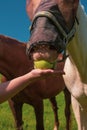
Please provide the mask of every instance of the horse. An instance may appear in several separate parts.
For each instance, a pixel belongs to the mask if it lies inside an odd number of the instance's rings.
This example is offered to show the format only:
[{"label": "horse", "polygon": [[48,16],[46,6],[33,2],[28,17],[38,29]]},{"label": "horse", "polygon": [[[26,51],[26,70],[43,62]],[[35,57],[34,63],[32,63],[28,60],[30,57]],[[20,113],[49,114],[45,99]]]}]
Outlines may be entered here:
[{"label": "horse", "polygon": [[[86,30],[87,24],[87,16],[84,9],[79,0],[36,0],[38,1],[32,0],[27,0],[26,7],[26,8],[28,15],[32,21],[32,24],[30,29],[31,35],[28,43],[27,44],[27,55],[35,61],[45,60],[46,61],[50,63],[54,63],[56,61],[57,57],[59,54],[63,54],[62,57],[65,62],[63,71],[65,72],[65,75],[63,75],[63,78],[68,90],[71,94],[72,105],[75,117],[77,122],[78,128],[78,130],[87,130],[87,122],[86,124],[87,118],[87,75],[86,71],[87,67],[87,56],[86,52],[87,48],[87,28]],[[30,11],[29,6],[33,7],[32,8],[32,12],[30,15]]]},{"label": "horse", "polygon": [[[66,129],[69,130],[70,128],[70,113],[71,97],[66,88],[62,77],[60,77],[55,79],[53,78],[49,78],[46,80],[42,80],[34,83],[28,86],[23,90],[15,96],[8,101],[14,117],[15,121],[15,125],[17,130],[23,130],[22,110],[23,104],[26,103],[33,106],[36,118],[36,130],[44,130],[43,111],[43,100],[48,98],[51,103],[54,114],[55,121],[54,128],[56,130],[60,129],[59,128],[58,112],[57,111],[58,107],[57,106],[56,98],[55,96],[61,92],[64,91],[65,99],[65,107],[66,125]],[[26,55],[26,43],[24,43],[17,41],[18,40],[6,36],[0,35],[0,72],[4,77],[1,78],[2,82],[13,79],[14,78],[22,75],[26,73],[27,73],[33,69],[33,60],[29,60],[29,59]],[[62,62],[61,65],[58,66],[59,67],[61,68],[62,67],[60,66],[65,63]]]}]

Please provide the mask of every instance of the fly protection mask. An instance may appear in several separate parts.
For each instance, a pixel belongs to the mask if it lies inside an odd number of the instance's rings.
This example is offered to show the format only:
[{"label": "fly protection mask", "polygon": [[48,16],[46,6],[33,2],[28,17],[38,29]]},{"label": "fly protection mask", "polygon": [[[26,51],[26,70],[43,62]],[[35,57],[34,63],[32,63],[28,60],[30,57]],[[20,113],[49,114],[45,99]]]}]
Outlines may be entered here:
[{"label": "fly protection mask", "polygon": [[71,30],[69,30],[63,17],[59,9],[57,4],[53,1],[47,0],[45,1],[43,0],[38,7],[38,8],[35,13],[35,15],[33,19],[30,31],[31,33],[30,40],[27,44],[27,53],[29,57],[32,52],[33,52],[35,47],[41,45],[47,45],[51,48],[49,49],[56,49],[57,52],[60,53],[66,50],[66,46],[74,35],[75,33],[75,24],[73,24],[73,26]]}]

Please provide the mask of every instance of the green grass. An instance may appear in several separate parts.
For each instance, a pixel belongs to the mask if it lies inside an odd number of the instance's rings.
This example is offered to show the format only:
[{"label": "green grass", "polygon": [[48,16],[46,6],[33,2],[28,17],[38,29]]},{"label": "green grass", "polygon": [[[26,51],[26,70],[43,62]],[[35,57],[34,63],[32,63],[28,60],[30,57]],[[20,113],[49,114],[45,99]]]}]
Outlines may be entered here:
[{"label": "green grass", "polygon": [[[12,113],[8,104],[8,102],[6,102],[1,104],[0,105],[0,130],[15,130],[14,123],[14,119]],[[24,126],[24,130],[35,130],[35,123],[36,125],[34,111],[32,106],[25,104],[24,103],[23,110],[23,116]],[[45,130],[53,130],[54,122],[54,117],[51,105],[48,99],[46,100],[44,100],[44,122]],[[64,111],[65,105],[65,101],[63,93],[60,93],[57,97],[57,101],[59,109],[58,110],[59,119],[60,123],[60,129],[58,130],[65,130],[65,123],[66,125],[65,120]],[[72,114],[72,126],[71,130],[77,130],[77,126],[73,115],[73,111]],[[1,80],[1,76],[0,74],[0,78]]]},{"label": "green grass", "polygon": [[[15,130],[14,125],[14,119],[8,104],[8,102],[7,102],[0,104],[0,130]],[[24,103],[23,110],[23,114],[24,126],[24,130],[35,130],[35,117],[33,107],[29,105],[25,104]],[[45,130],[53,130],[54,121],[54,117],[51,105],[48,99],[46,100],[44,100],[44,122]],[[58,130],[64,130],[65,128],[65,120],[64,111],[65,103],[63,93],[62,93],[57,96],[57,100],[59,108],[59,115],[60,125],[60,129]],[[77,130],[76,123],[72,112],[72,129],[70,130]]]}]

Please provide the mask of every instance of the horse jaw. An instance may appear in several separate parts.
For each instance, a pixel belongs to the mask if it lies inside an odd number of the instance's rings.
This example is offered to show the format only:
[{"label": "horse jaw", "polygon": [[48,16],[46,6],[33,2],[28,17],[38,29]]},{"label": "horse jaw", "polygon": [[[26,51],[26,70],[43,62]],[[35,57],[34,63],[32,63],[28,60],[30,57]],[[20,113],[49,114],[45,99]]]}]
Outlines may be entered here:
[{"label": "horse jaw", "polygon": [[79,2],[79,0],[56,0],[59,8],[67,24],[67,26],[70,30],[72,27],[73,23],[74,23],[77,10]]}]

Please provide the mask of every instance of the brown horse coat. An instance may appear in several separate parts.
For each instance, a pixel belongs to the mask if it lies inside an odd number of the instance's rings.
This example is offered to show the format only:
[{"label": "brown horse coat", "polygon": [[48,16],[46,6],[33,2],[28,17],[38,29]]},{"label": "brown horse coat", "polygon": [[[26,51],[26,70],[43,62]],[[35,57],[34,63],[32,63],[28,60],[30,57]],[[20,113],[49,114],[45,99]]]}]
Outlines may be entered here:
[{"label": "brown horse coat", "polygon": [[[57,117],[57,107],[54,95],[55,96],[65,89],[65,85],[61,75],[57,78],[52,77],[45,79],[47,80],[42,80],[34,83],[25,88],[25,89],[9,100],[9,103],[13,113],[15,119],[17,130],[23,129],[22,124],[23,124],[22,117],[22,107],[24,103],[26,103],[32,105],[34,108],[36,116],[36,130],[44,130],[43,119],[43,99],[49,98],[53,106],[54,112]],[[24,74],[32,70],[33,68],[33,61],[28,59],[25,52],[26,50],[26,44],[18,41],[9,37],[4,36],[0,35],[0,73],[1,73],[5,76],[7,80],[10,80],[14,78]],[[70,110],[69,106],[70,104],[70,94],[65,91],[66,110],[67,126],[68,127],[69,127],[69,118],[67,114]],[[58,119],[55,119],[55,126],[57,129],[58,125]],[[61,64],[57,66],[60,67],[60,69],[63,63],[59,63]],[[69,130],[68,128],[66,129]],[[39,115],[38,113],[39,111]]]}]

